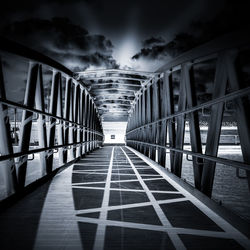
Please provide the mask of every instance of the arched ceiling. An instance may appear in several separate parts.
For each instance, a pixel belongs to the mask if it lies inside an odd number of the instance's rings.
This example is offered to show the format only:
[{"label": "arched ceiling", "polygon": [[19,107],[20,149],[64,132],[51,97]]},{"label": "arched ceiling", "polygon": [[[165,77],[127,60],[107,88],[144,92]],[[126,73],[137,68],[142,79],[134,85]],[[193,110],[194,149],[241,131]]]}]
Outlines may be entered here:
[{"label": "arched ceiling", "polygon": [[77,72],[75,75],[77,79],[84,83],[84,84],[88,89],[91,95],[94,97],[95,103],[98,108],[103,121],[128,121],[129,112],[133,104],[133,102],[139,90],[149,82],[157,73],[147,72],[143,72],[127,70],[111,69],[106,70],[100,70]]}]

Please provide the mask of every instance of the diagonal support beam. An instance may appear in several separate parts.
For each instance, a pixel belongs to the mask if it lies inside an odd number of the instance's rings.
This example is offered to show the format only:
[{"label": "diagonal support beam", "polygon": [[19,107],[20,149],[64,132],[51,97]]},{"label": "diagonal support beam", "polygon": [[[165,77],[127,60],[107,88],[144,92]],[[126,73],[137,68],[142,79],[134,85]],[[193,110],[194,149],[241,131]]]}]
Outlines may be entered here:
[{"label": "diagonal support beam", "polygon": [[[170,72],[165,72],[164,77],[164,87],[166,95],[166,109],[167,115],[172,115],[174,112],[174,101],[173,90],[172,73]],[[174,121],[176,120],[174,118],[173,120],[169,120],[167,121],[168,135],[169,146],[171,147],[175,147],[176,134]],[[170,164],[171,172],[174,172],[174,162],[175,152],[171,151],[170,152]]]},{"label": "diagonal support beam", "polygon": [[[237,122],[238,130],[243,158],[245,162],[246,163],[250,164],[250,127],[249,98],[245,97],[244,99],[239,98],[234,100],[235,106],[235,115]],[[238,77],[235,66],[237,57],[237,53],[236,51],[232,51],[229,58],[227,59],[226,64],[229,81],[230,90],[232,91],[236,91],[246,86],[240,86],[239,82]],[[246,171],[248,182],[248,186],[250,191],[250,171]]]},{"label": "diagonal support beam", "polygon": [[[211,109],[211,113],[209,122],[208,127],[206,147],[206,151],[205,154],[212,156],[217,156],[218,149],[222,123],[224,107],[224,103],[220,103],[212,106]],[[226,55],[223,53],[218,56],[216,68],[214,87],[213,94],[213,99],[220,97],[225,95],[226,92],[227,78],[228,80],[226,67],[225,65],[227,60]],[[201,191],[208,196],[211,197],[215,171],[216,163],[211,161],[205,160],[202,174],[201,187]]]},{"label": "diagonal support beam", "polygon": [[[180,87],[178,105],[178,111],[182,111],[185,110],[186,106],[186,87],[185,89],[186,82],[189,77],[188,65],[187,64],[183,64],[181,68],[181,76]],[[185,115],[179,115],[176,120],[177,124],[176,141],[176,148],[179,149],[183,149],[184,140],[185,126]],[[183,154],[176,151],[174,159],[173,173],[179,177],[181,177],[182,163]]]},{"label": "diagonal support beam", "polygon": [[[192,152],[198,153],[202,153],[202,147],[200,133],[199,120],[198,111],[196,111],[189,114],[190,137]],[[186,84],[187,108],[190,108],[197,105],[196,91],[195,88],[193,78],[192,80],[193,73],[191,64],[189,64],[188,66],[187,64],[186,80]],[[193,156],[193,162],[194,178],[195,186],[199,191],[201,188],[201,180],[203,165],[203,159],[199,158]]]},{"label": "diagonal support beam", "polygon": [[[35,99],[35,104],[36,108],[44,112],[45,111],[44,98],[43,80],[42,69],[42,65],[39,65],[38,76]],[[42,149],[47,147],[47,142],[46,123],[46,119],[44,115],[39,114],[37,125],[38,127],[38,131],[39,145]],[[47,163],[48,165],[47,157],[47,153],[45,152],[41,152],[40,155],[41,174],[42,176],[46,175]]]},{"label": "diagonal support beam", "polygon": [[[8,114],[8,107],[0,102],[0,139],[1,137],[0,144],[0,151],[1,155],[9,155],[13,154],[13,150],[11,138],[10,133],[10,126]],[[17,178],[14,159],[9,159],[11,160],[2,161],[1,164],[0,173],[4,180],[5,188],[6,195],[8,196],[14,193],[17,189]],[[0,98],[5,99],[6,99],[6,94],[5,90],[3,73],[2,68],[2,62],[0,57]]]},{"label": "diagonal support beam", "polygon": [[[35,93],[38,75],[39,64],[35,63],[30,63],[28,76],[27,81],[24,101],[24,105],[28,107],[33,108],[34,107],[35,99]],[[20,152],[25,152],[29,150],[30,138],[31,134],[32,122],[33,113],[29,111],[23,110],[22,117],[22,121],[21,123],[19,149]],[[27,166],[27,155],[24,155],[18,159],[17,172],[18,183],[19,189],[22,189],[25,185]]]},{"label": "diagonal support beam", "polygon": [[[54,71],[53,73],[52,84],[50,100],[50,106],[49,111],[51,114],[56,116],[57,112],[58,96],[59,83],[61,80],[61,73],[59,72]],[[56,119],[52,117],[50,119],[48,131],[48,145],[49,147],[53,147],[55,145],[55,141],[56,123]],[[48,174],[52,172],[53,162],[53,150],[49,152],[48,159],[47,172]]]}]

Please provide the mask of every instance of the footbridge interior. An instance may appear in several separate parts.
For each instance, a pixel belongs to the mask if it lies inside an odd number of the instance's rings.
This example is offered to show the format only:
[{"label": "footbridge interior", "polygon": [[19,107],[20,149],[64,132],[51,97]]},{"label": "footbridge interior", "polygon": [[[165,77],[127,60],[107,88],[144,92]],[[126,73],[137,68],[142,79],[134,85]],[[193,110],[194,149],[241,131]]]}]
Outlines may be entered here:
[{"label": "footbridge interior", "polygon": [[[0,37],[0,236],[0,246],[4,249],[199,249],[250,249],[250,194],[250,116],[249,112],[250,92],[250,37],[248,33],[239,32],[225,35],[170,60],[155,72],[143,72],[121,69],[109,69],[74,72],[46,56],[12,41]],[[104,123],[116,125],[120,122],[126,123],[125,143],[118,145],[105,143]]]}]

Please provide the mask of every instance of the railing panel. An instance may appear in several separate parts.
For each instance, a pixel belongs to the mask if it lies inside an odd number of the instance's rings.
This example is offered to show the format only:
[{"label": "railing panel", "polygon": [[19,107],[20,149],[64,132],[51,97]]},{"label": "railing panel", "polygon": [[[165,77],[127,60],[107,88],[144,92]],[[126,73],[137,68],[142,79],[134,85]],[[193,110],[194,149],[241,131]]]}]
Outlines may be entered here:
[{"label": "railing panel", "polygon": [[[249,182],[250,172],[249,156],[250,138],[250,129],[249,98],[250,94],[249,71],[249,55],[250,39],[249,35],[235,36],[227,45],[225,37],[234,37],[228,34],[222,39],[218,39],[186,53],[171,61],[159,69],[161,86],[156,75],[140,92],[139,98],[140,111],[142,112],[141,123],[137,124],[134,121],[138,109],[136,100],[131,112],[132,116],[128,123],[126,134],[127,145],[135,148],[139,147],[141,152],[152,159],[157,160],[153,152],[158,151],[158,162],[165,167],[165,156],[169,153],[167,167],[180,178],[184,172],[183,155],[187,156],[184,163],[193,167],[193,179],[193,185],[207,195],[211,197],[213,189],[213,185],[216,163],[231,166],[237,169],[235,174],[241,179]],[[220,145],[233,145],[242,150],[242,161],[226,158],[218,157],[218,149]],[[226,128],[227,124],[233,124],[234,133],[230,135]],[[161,90],[158,95],[156,90],[159,85]],[[178,89],[178,82],[180,78],[180,88]],[[239,37],[246,37],[244,41]],[[138,137],[138,133],[145,134]],[[237,49],[233,50],[234,44]],[[239,135],[234,131],[238,130]],[[144,119],[144,109],[146,114]],[[222,120],[224,114],[225,120]]]},{"label": "railing panel", "polygon": [[[192,149],[192,152],[202,153],[202,149],[200,133],[199,119],[198,112],[193,112],[188,115],[190,131],[190,141]],[[187,108],[189,108],[197,105],[196,91],[192,77],[193,71],[192,72],[192,67],[190,64],[190,68],[186,69],[190,72],[189,73],[186,79],[186,88],[187,104]],[[203,166],[203,160],[199,158],[193,157],[193,167],[194,175],[195,187],[200,190],[201,188],[201,181]]]},{"label": "railing panel", "polygon": [[[211,113],[208,125],[208,130],[205,155],[217,156],[220,135],[223,115],[224,107],[224,103],[219,103],[211,107]],[[226,95],[227,74],[225,65],[227,58],[224,53],[218,56],[218,61],[216,67],[216,71],[215,78],[213,94],[213,99]],[[210,196],[211,196],[214,177],[215,166],[215,162],[206,161],[205,159],[202,173],[201,186],[201,191]]]},{"label": "railing panel", "polygon": [[[5,62],[5,73],[9,78],[10,73],[16,75],[12,71],[16,70],[15,58],[18,58],[18,64],[23,63],[24,67],[29,64],[28,76],[25,76],[25,70],[19,71],[17,75],[21,72],[20,80],[27,78],[25,89],[24,101],[17,98],[6,99],[6,94],[5,90],[6,84],[4,81],[2,69],[2,63],[0,63],[0,134],[1,138],[0,149],[0,168],[1,166],[0,186],[1,200],[18,191],[21,191],[25,186],[51,172],[55,169],[63,164],[76,159],[86,152],[86,148],[93,150],[98,147],[103,143],[103,130],[101,124],[101,120],[92,98],[83,84],[75,80],[71,71],[53,60],[34,51],[14,43],[13,42],[7,43],[6,39],[0,38],[0,49],[5,58],[14,58]],[[90,104],[85,105],[86,98]],[[9,90],[11,95],[16,91]],[[88,137],[84,136],[84,133],[88,133]],[[27,54],[24,57],[24,50]]]},{"label": "railing panel", "polygon": [[[12,145],[10,133],[10,127],[8,115],[8,106],[4,104],[0,103],[0,139],[1,137],[0,144],[0,151],[1,155],[9,155],[13,154],[13,150]],[[12,194],[16,191],[17,187],[17,177],[16,172],[15,163],[14,159],[8,159],[4,161],[2,161],[0,171],[2,178],[3,183],[5,187],[3,191],[4,195],[8,196]],[[6,99],[6,97],[4,81],[2,69],[2,62],[0,57],[0,96],[2,99]]]}]

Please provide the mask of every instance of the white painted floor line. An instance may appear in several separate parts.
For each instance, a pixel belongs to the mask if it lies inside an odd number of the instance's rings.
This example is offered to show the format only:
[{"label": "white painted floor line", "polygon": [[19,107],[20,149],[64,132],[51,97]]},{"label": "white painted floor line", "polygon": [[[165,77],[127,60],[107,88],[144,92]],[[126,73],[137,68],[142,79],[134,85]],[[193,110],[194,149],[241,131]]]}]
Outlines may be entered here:
[{"label": "white painted floor line", "polygon": [[110,188],[111,191],[123,191],[136,192],[136,193],[140,192],[145,193],[145,191],[143,190],[133,189],[129,189],[115,188]]},{"label": "white painted floor line", "polygon": [[[124,154],[127,158],[137,177],[140,183],[146,192],[147,195],[154,208],[154,209],[158,216],[163,226],[170,227],[172,226],[170,222],[168,220],[158,203],[157,201],[147,186],[144,181],[141,177],[138,171],[133,163],[129,158],[125,151],[121,148]],[[179,234],[174,233],[172,233],[168,235],[172,241],[172,242],[176,249],[186,249],[186,248],[181,240],[178,235]]]},{"label": "white painted floor line", "polygon": [[[111,191],[123,191],[136,192],[136,193],[140,192],[145,193],[145,191],[143,190],[134,189],[130,189],[114,188],[110,188]],[[105,190],[105,188],[103,187],[94,187],[78,186],[74,186],[71,188],[80,189],[88,189],[92,190],[90,189],[101,190]]]},{"label": "white painted floor line", "polygon": [[94,171],[99,172],[104,172],[104,170],[106,174],[108,171],[108,169],[94,169],[92,170],[73,170],[73,173],[78,172],[83,173],[96,172]]},{"label": "white painted floor line", "polygon": [[107,182],[103,181],[98,181],[100,182],[86,182],[72,183],[72,186],[83,185],[96,184],[104,184]]},{"label": "white painted floor line", "polygon": [[104,171],[106,168],[107,170],[109,166],[104,164],[92,165],[94,163],[88,162],[90,163],[84,163],[86,164],[82,163],[78,164],[80,163],[74,163],[75,166],[88,167],[88,168],[93,167],[103,167]]},{"label": "white painted floor line", "polygon": [[160,174],[174,187],[178,190],[185,196],[198,208],[221,228],[225,231],[225,233],[229,235],[230,237],[236,241],[245,248],[250,250],[250,243],[249,239],[230,224],[217,214],[209,208],[194,196],[182,187],[168,176],[166,170],[164,169],[159,165],[140,153],[135,150],[131,148],[126,146],[127,149],[134,153],[142,159],[147,163],[155,170]]},{"label": "white painted floor line", "polygon": [[[108,211],[113,210],[125,209],[130,208],[134,208],[148,206],[153,206],[152,202],[147,202],[136,203],[121,205],[107,206],[106,208]],[[155,203],[162,204],[166,204],[180,202],[188,200],[185,198],[178,198],[176,199],[160,200],[155,202]],[[94,208],[78,210],[77,209],[76,214],[81,214],[95,212],[99,212],[103,209],[99,207],[100,208]]]},{"label": "white painted floor line", "polygon": [[232,238],[227,233],[218,231],[201,230],[193,229],[181,228],[175,227],[149,224],[137,223],[121,221],[105,220],[100,221],[99,219],[93,218],[83,217],[79,217],[78,221],[82,222],[91,223],[96,223],[96,224],[100,223],[106,226],[113,226],[130,228],[146,230],[155,231],[160,231],[168,233],[168,235],[177,234],[184,234],[201,236],[212,237],[223,238],[228,239]]},{"label": "white painted floor line", "polygon": [[[105,173],[101,173],[93,171],[91,172],[87,172],[79,171],[76,170],[72,172],[75,173],[79,174],[92,175],[103,175],[107,174],[107,172]],[[112,171],[112,175],[125,176],[135,176],[135,174],[123,173],[113,173]],[[156,174],[158,175],[154,174],[141,174],[142,177],[158,177],[161,175]]]},{"label": "white painted floor line", "polygon": [[[99,219],[102,220],[106,220],[107,218],[108,209],[107,208],[109,204],[110,188],[111,183],[112,169],[114,154],[114,147],[112,147],[112,151],[110,161],[109,168],[106,181],[105,187],[101,209]],[[95,240],[93,250],[100,250],[104,249],[105,237],[106,226],[105,224],[101,224],[99,223],[97,227],[95,238]]]},{"label": "white painted floor line", "polygon": [[[105,181],[102,181],[98,182],[86,182],[76,183],[72,183],[73,186],[80,185],[96,184],[103,184],[107,182]],[[131,179],[127,180],[119,180],[109,181],[112,183],[116,183],[131,182],[138,182],[138,179]],[[165,178],[161,177],[159,178],[153,178],[145,179],[145,181],[156,180],[161,180]]]},{"label": "white painted floor line", "polygon": [[107,171],[106,173],[94,172],[83,172],[73,171],[73,173],[79,174],[83,174],[87,176],[92,175],[107,175]]},{"label": "white painted floor line", "polygon": [[105,188],[103,187],[92,187],[78,186],[72,186],[73,189],[80,189],[95,190],[105,190]]},{"label": "white painted floor line", "polygon": [[153,193],[157,193],[170,194],[182,194],[178,191],[169,191],[155,190],[150,190],[152,194]]}]

